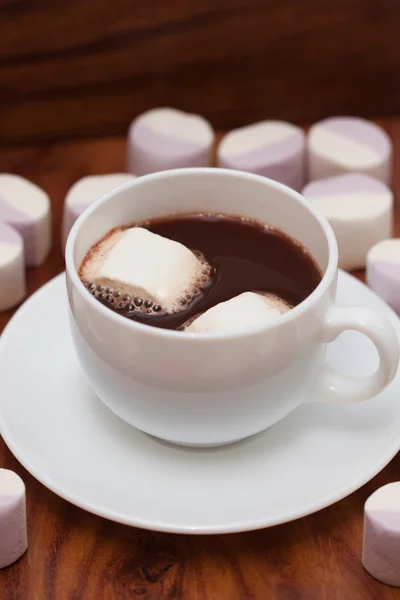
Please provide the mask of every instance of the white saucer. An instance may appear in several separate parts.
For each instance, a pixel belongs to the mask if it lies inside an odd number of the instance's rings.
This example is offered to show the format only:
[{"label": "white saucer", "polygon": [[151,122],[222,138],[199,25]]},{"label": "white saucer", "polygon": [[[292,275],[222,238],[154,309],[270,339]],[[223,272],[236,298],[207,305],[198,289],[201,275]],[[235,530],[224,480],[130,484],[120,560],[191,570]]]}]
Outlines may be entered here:
[{"label": "white saucer", "polygon": [[[337,406],[318,404],[303,405],[268,431],[231,446],[212,449],[193,449],[171,446],[141,433],[120,420],[101,403],[89,388],[80,372],[69,334],[64,276],[59,276],[45,286],[23,305],[0,338],[0,430],[6,443],[17,458],[37,479],[54,492],[73,503],[98,515],[126,524],[167,532],[206,533],[234,532],[271,526],[309,514],[343,498],[364,484],[384,467],[400,449],[400,373],[386,391],[372,401],[357,405]],[[329,348],[329,363],[348,374],[363,375],[372,371],[378,362],[376,352],[370,341],[356,333],[346,333]],[[348,274],[340,273],[338,299],[341,304],[364,304],[387,316],[400,333],[400,319],[366,287]]]}]

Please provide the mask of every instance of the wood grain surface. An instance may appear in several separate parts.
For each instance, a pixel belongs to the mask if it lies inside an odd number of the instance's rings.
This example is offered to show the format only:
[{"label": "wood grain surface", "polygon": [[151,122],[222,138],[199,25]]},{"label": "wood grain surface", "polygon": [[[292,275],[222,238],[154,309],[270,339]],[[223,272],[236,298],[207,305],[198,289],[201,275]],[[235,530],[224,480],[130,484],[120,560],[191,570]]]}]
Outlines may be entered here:
[{"label": "wood grain surface", "polygon": [[[318,513],[291,523],[255,532],[233,535],[200,537],[154,533],[115,524],[81,510],[54,495],[27,473],[10,453],[0,438],[0,466],[14,470],[22,476],[27,487],[29,551],[15,564],[0,572],[0,600],[120,600],[124,599],[169,600],[389,600],[400,599],[400,591],[377,582],[365,572],[361,564],[363,505],[367,497],[381,485],[400,479],[400,454],[368,484],[344,500]],[[28,271],[29,291],[32,292],[63,269],[59,236],[62,202],[68,187],[77,179],[87,174],[120,171],[124,166],[125,143],[121,137],[100,140],[62,143],[0,150],[1,170],[19,173],[41,185],[51,194],[53,206],[54,246],[51,256],[43,267]],[[397,143],[395,163],[400,167],[400,121],[388,120],[383,123]],[[395,190],[400,198],[400,168],[396,169]],[[4,326],[11,315],[12,311],[0,315],[0,328]]]},{"label": "wood grain surface", "polygon": [[277,118],[306,121],[333,114],[351,113],[368,116],[400,114],[400,46],[397,39],[400,26],[400,3],[393,0],[338,0],[330,3],[317,0],[199,0],[190,2],[181,0],[69,0],[0,0],[0,144],[92,135],[124,134],[129,122],[138,114],[154,106],[170,105],[204,114],[217,127],[230,127],[265,118]]}]

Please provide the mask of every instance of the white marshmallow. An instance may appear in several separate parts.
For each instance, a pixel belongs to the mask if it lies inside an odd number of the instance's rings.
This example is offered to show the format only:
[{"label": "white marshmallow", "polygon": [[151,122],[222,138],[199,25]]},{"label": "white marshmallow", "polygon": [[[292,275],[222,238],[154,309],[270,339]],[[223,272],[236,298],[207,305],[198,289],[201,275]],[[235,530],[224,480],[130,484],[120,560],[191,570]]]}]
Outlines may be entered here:
[{"label": "white marshmallow", "polygon": [[391,180],[392,145],[390,138],[382,128],[375,124],[364,119],[353,117],[332,117],[321,121],[312,126],[308,134],[307,145],[309,172],[310,181],[347,172],[356,172],[368,174],[388,184]]},{"label": "white marshmallow", "polygon": [[51,246],[51,209],[49,197],[42,189],[20,176],[2,173],[0,177],[0,220],[14,227],[20,234],[24,241],[25,261],[28,266],[37,266],[42,264],[49,254]]},{"label": "white marshmallow", "polygon": [[392,229],[393,194],[389,188],[382,182],[363,174],[352,173],[319,180],[308,184],[302,191],[303,195],[327,218],[335,233],[339,249],[339,267],[350,270],[364,267],[366,263],[366,257],[369,250],[373,245],[382,240],[390,237]]},{"label": "white marshmallow", "polygon": [[247,171],[271,178],[287,185],[299,191],[304,186],[306,173],[305,160],[305,136],[303,130],[293,124],[282,121],[264,121],[233,130],[224,136],[217,150],[219,166],[232,169]]},{"label": "white marshmallow", "polygon": [[6,469],[0,469],[0,569],[9,566],[21,557],[28,547],[26,520],[26,509],[25,486],[22,480],[18,475],[11,471]]},{"label": "white marshmallow", "polygon": [[76,220],[91,204],[110,191],[126,183],[135,179],[134,175],[126,173],[113,173],[111,174],[88,176],[82,178],[72,185],[67,194],[64,202],[64,206],[62,228],[62,251],[64,251],[67,238],[72,227]]},{"label": "white marshmallow", "polygon": [[128,147],[127,170],[138,175],[143,175],[154,172],[176,168],[197,167],[206,167],[211,165],[212,151],[214,140],[214,133],[210,124],[201,116],[187,113],[171,108],[159,108],[150,110],[139,116],[131,124],[128,135]]},{"label": "white marshmallow", "polygon": [[185,328],[185,331],[196,333],[206,333],[229,332],[268,324],[277,320],[280,316],[291,308],[285,301],[271,294],[263,294],[251,292],[245,292],[227,301],[219,303],[195,319],[190,325]]},{"label": "white marshmallow", "polygon": [[370,287],[400,315],[400,239],[388,239],[380,242],[371,248],[367,255],[367,282]]},{"label": "white marshmallow", "polygon": [[383,486],[371,495],[365,503],[364,514],[364,526],[363,565],[370,574],[381,582],[394,586],[400,587],[400,482],[395,482]]},{"label": "white marshmallow", "polygon": [[25,267],[23,240],[16,230],[4,223],[0,223],[0,311],[4,311],[18,304],[26,296]]},{"label": "white marshmallow", "polygon": [[162,310],[169,313],[179,310],[179,300],[195,286],[199,285],[205,265],[188,248],[177,242],[153,233],[141,227],[133,227],[123,231],[119,230],[101,242],[89,260],[85,261],[80,274],[85,281],[112,288],[130,296],[137,296],[149,299],[155,303],[161,305]]}]

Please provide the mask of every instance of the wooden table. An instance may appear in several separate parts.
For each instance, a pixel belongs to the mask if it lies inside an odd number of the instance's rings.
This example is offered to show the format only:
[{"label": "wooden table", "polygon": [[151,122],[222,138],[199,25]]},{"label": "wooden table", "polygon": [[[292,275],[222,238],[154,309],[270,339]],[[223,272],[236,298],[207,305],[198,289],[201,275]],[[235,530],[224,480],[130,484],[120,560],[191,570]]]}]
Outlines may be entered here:
[{"label": "wooden table", "polygon": [[[0,466],[14,470],[21,475],[27,485],[28,521],[30,546],[25,556],[11,567],[0,572],[0,600],[109,600],[131,598],[145,599],[232,600],[252,599],[283,600],[386,600],[400,598],[400,591],[378,583],[364,571],[360,561],[362,544],[363,505],[367,497],[380,486],[400,478],[400,454],[376,477],[357,492],[338,503],[313,515],[288,524],[250,533],[220,536],[171,535],[144,531],[116,524],[90,514],[59,498],[36,481],[14,458],[0,438]],[[80,177],[93,173],[120,171],[124,169],[125,143],[121,137],[95,140],[0,149],[1,170],[20,174],[43,186],[52,198],[54,242],[52,254],[43,267],[28,272],[28,288],[31,293],[64,269],[60,247],[60,227],[62,204],[67,188]],[[395,160],[398,166],[394,189],[400,198],[400,119],[382,122],[398,145]],[[14,311],[0,315],[0,328],[4,327]]]}]

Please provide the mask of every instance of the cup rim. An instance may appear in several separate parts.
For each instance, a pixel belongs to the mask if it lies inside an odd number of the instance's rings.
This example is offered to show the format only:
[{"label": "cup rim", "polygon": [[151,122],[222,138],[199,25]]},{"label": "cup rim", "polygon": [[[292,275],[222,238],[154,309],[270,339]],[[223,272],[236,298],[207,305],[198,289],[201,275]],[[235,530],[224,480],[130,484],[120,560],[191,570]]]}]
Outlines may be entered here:
[{"label": "cup rim", "polygon": [[[157,172],[142,176],[121,185],[106,193],[88,207],[78,218],[71,229],[66,243],[65,258],[67,274],[73,284],[85,301],[96,310],[103,314],[104,318],[115,322],[115,324],[149,336],[161,337],[184,341],[202,342],[250,337],[279,327],[296,319],[310,309],[327,290],[331,284],[337,270],[338,260],[338,246],[332,227],[324,216],[303,196],[298,192],[279,182],[263,176],[237,170],[211,167],[198,167],[194,168],[183,168]],[[320,282],[307,298],[281,316],[278,320],[266,324],[244,328],[238,331],[226,332],[189,332],[172,330],[155,327],[129,319],[111,310],[95,299],[92,295],[88,294],[79,277],[74,260],[75,241],[82,225],[98,207],[107,203],[124,191],[152,180],[171,178],[181,175],[188,176],[201,173],[224,177],[236,177],[253,181],[257,181],[291,196],[299,202],[318,221],[324,232],[328,245],[328,264]]]}]

